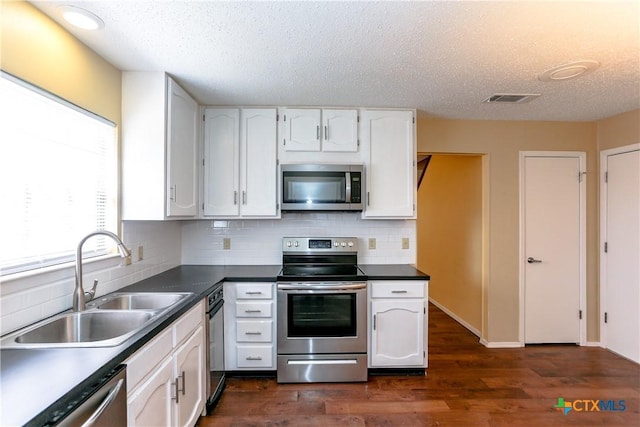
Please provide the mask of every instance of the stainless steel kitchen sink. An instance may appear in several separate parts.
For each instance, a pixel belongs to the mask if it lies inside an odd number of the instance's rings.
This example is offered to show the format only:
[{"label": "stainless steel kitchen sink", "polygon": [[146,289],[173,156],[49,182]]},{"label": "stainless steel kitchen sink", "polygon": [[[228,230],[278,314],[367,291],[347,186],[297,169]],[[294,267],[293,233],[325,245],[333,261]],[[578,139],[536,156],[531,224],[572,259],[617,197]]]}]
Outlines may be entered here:
[{"label": "stainless steel kitchen sink", "polygon": [[0,340],[0,348],[52,348],[85,347],[106,347],[118,345],[182,302],[190,293],[126,293],[122,292],[105,296],[86,304],[87,310],[79,312],[66,312],[44,320],[25,328],[7,335]]},{"label": "stainless steel kitchen sink", "polygon": [[147,311],[85,311],[79,312],[64,313],[43,321],[3,338],[2,343],[2,348],[36,348],[59,347],[94,347],[113,346],[122,342],[149,323],[154,317],[154,313]]},{"label": "stainless steel kitchen sink", "polygon": [[191,293],[141,293],[116,293],[102,297],[86,304],[88,309],[92,308],[114,310],[164,310],[176,304]]}]

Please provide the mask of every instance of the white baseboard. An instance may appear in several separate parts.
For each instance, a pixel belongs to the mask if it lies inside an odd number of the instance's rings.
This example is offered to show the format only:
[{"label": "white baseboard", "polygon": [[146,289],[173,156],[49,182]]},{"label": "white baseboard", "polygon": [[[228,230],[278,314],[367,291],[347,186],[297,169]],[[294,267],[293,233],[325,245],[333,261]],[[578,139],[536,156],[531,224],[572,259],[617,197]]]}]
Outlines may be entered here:
[{"label": "white baseboard", "polygon": [[519,348],[524,347],[522,346],[524,345],[519,342],[489,342],[481,338],[480,343],[483,345],[488,348]]},{"label": "white baseboard", "polygon": [[442,305],[430,297],[429,298],[429,302],[433,304],[453,319],[471,332],[478,337],[482,336],[481,335],[480,331],[475,328]]},{"label": "white baseboard", "polygon": [[602,346],[601,342],[599,342],[587,341],[586,343],[581,346],[590,347],[602,347]]}]

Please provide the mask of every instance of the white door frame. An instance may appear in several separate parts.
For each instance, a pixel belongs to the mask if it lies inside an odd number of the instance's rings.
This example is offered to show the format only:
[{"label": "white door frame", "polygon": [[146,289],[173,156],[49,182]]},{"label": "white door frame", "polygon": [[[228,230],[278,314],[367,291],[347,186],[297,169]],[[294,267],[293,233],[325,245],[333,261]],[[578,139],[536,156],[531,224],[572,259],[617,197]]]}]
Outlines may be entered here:
[{"label": "white door frame", "polygon": [[600,347],[607,348],[606,326],[604,320],[604,309],[607,307],[606,302],[606,291],[607,287],[606,278],[606,259],[604,255],[604,244],[607,234],[607,198],[608,192],[605,180],[607,157],[613,155],[640,150],[640,143],[628,145],[600,151],[599,167],[600,197],[600,205],[599,209],[600,217],[599,250],[599,264],[600,268],[599,277],[599,294],[600,298],[599,311]]},{"label": "white door frame", "polygon": [[579,158],[580,177],[575,177],[580,180],[579,194],[580,202],[580,214],[579,225],[580,229],[579,268],[579,304],[582,315],[580,321],[580,339],[579,344],[582,346],[586,345],[586,324],[587,316],[586,293],[586,176],[586,153],[577,151],[520,151],[519,156],[519,256],[518,260],[519,270],[519,341],[521,346],[525,346],[525,315],[524,311],[525,303],[525,268],[524,261],[525,257],[524,222],[524,165],[526,157],[558,157]]}]

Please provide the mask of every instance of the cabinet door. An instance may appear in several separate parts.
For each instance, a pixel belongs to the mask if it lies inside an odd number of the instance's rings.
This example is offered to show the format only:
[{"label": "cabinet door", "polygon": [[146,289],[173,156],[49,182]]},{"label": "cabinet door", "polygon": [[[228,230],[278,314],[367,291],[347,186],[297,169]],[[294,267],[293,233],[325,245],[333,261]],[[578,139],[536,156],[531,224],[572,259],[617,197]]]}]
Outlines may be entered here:
[{"label": "cabinet door", "polygon": [[194,426],[199,416],[204,408],[205,384],[204,363],[204,330],[201,325],[196,331],[176,352],[174,358],[174,374],[179,385],[178,390],[179,395],[178,402],[175,406],[175,421],[173,425],[178,426]]},{"label": "cabinet door", "polygon": [[425,306],[423,300],[377,300],[371,302],[372,323],[371,338],[371,365],[375,367],[396,366],[424,366],[425,357],[424,350],[424,332]]},{"label": "cabinet door", "polygon": [[239,109],[205,109],[204,151],[204,216],[239,216]]},{"label": "cabinet door", "polygon": [[197,215],[198,174],[197,169],[197,125],[198,107],[196,102],[179,86],[169,77],[167,89],[168,109],[167,134],[167,216],[186,216],[193,217]]},{"label": "cabinet door", "polygon": [[415,158],[415,136],[412,111],[384,111],[368,110],[363,113],[363,145],[368,151],[366,167],[366,179],[367,183],[366,206],[362,217],[369,218],[410,218],[415,216],[416,173]]},{"label": "cabinet door", "polygon": [[322,151],[329,152],[356,152],[358,149],[358,117],[357,110],[328,110],[326,109],[322,111],[322,130],[323,136],[322,147]]},{"label": "cabinet door", "polygon": [[241,137],[242,141],[241,148],[242,163],[241,168],[241,216],[251,216],[272,217],[277,215],[277,168],[276,164],[277,140],[277,130],[276,109],[243,109],[241,112],[242,120]]},{"label": "cabinet door", "polygon": [[130,426],[166,426],[168,427],[173,425],[172,414],[172,408],[173,404],[172,397],[175,392],[172,386],[173,375],[172,362],[172,358],[167,358],[154,372],[138,389],[136,393],[128,400],[128,420],[127,424]]},{"label": "cabinet door", "polygon": [[319,109],[287,109],[284,114],[284,125],[285,129],[284,142],[284,147],[285,151],[320,151],[320,144],[321,132],[320,125],[321,113]]}]

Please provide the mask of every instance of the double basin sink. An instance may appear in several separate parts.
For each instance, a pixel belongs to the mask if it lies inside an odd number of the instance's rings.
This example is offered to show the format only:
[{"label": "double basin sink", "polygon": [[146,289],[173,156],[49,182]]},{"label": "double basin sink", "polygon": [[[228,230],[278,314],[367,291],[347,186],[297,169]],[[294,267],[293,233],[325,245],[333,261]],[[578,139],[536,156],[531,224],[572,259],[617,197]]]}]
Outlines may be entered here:
[{"label": "double basin sink", "polygon": [[186,297],[193,294],[188,293],[114,293],[86,303],[86,311],[76,312],[66,312],[52,317],[3,337],[0,343],[1,348],[48,348],[71,347],[106,347],[118,345],[182,302]]}]

